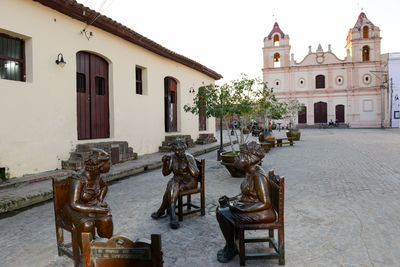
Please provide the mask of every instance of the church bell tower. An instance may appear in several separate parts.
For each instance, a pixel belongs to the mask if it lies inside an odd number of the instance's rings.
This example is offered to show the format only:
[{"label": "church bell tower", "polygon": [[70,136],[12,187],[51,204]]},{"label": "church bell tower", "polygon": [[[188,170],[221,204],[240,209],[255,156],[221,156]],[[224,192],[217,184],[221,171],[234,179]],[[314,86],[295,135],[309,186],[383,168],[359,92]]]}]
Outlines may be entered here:
[{"label": "church bell tower", "polygon": [[381,52],[381,44],[380,29],[376,26],[369,20],[364,12],[361,12],[353,28],[349,29],[347,39],[347,43],[345,47],[347,52],[348,61],[352,62],[375,61],[379,61]]},{"label": "church bell tower", "polygon": [[289,35],[284,34],[280,28],[277,22],[275,22],[273,28],[266,38],[264,38],[263,57],[263,62],[264,68],[270,68],[289,67],[290,63],[290,48],[289,39],[290,41]]}]

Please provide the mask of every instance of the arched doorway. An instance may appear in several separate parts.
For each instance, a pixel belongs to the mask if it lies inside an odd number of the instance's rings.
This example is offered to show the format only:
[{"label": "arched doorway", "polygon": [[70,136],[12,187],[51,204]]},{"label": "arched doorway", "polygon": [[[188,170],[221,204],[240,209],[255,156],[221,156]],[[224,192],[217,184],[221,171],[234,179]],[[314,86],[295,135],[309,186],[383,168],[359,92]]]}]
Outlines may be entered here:
[{"label": "arched doorway", "polygon": [[[201,100],[205,99],[203,97],[199,99],[202,101],[202,109],[199,110],[199,131],[203,131],[207,130],[206,125],[207,123],[206,112],[205,110],[206,106],[204,101]],[[204,92],[205,88],[204,87],[200,87],[202,88],[199,88],[199,93],[202,92]],[[202,95],[204,94],[199,94]]]},{"label": "arched doorway", "polygon": [[109,138],[109,95],[108,72],[108,63],[102,58],[96,55],[86,52],[81,51],[76,54],[76,69],[77,73],[76,77],[77,103],[77,118],[78,140],[104,138]]},{"label": "arched doorway", "polygon": [[307,123],[307,110],[306,106],[302,106],[300,111],[298,113],[298,123]]},{"label": "arched doorway", "polygon": [[177,81],[170,77],[166,77],[164,80],[164,102],[165,132],[176,132],[177,130]]},{"label": "arched doorway", "polygon": [[335,109],[335,113],[336,121],[340,123],[344,123],[345,121],[345,110],[344,105],[336,105]]},{"label": "arched doorway", "polygon": [[318,103],[314,103],[314,123],[327,123],[327,103],[325,102],[316,102]]}]

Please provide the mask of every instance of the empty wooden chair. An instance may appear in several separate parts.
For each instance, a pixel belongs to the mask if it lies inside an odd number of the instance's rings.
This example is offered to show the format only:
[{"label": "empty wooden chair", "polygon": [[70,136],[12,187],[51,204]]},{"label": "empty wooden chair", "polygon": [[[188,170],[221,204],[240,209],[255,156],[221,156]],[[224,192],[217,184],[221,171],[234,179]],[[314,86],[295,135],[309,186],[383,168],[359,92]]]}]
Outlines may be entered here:
[{"label": "empty wooden chair", "polygon": [[[79,266],[80,257],[79,248],[78,233],[75,227],[69,219],[65,218],[63,211],[63,209],[68,202],[69,184],[70,179],[67,175],[62,177],[57,177],[52,179],[53,189],[53,197],[55,218],[56,234],[58,253],[59,256],[65,255],[71,258],[73,258],[75,266]],[[64,243],[64,230],[71,232],[71,238],[72,242],[68,243]]]},{"label": "empty wooden chair", "polygon": [[[279,261],[279,265],[285,265],[284,236],[284,178],[274,174],[273,170],[268,173],[267,178],[271,186],[271,203],[277,215],[276,221],[271,223],[261,223],[243,224],[238,222],[235,224],[235,228],[238,234],[239,244],[240,265],[245,265],[245,260],[250,259],[270,259],[277,258]],[[245,243],[253,243],[256,242],[269,242],[269,247],[274,249],[274,252],[261,254],[260,253],[254,254],[245,253]],[[252,238],[245,238],[245,230],[268,230],[269,232],[268,236]],[[274,231],[278,230],[278,241],[274,237]]]},{"label": "empty wooden chair", "polygon": [[109,239],[93,240],[92,239],[91,233],[82,233],[82,250],[84,267],[159,267],[163,266],[162,253],[161,234],[151,234],[151,242],[148,240],[139,240],[135,242],[124,236],[120,235],[114,236]]},{"label": "empty wooden chair", "polygon": [[[203,217],[205,214],[205,186],[204,182],[205,176],[205,160],[203,159],[200,161],[196,159],[196,163],[199,170],[198,181],[199,184],[197,188],[180,192],[179,191],[178,198],[178,207],[177,212],[179,221],[183,221],[183,216],[186,215],[195,213],[200,212]],[[191,195],[200,193],[200,206],[193,204],[191,200]],[[183,197],[185,196],[188,198],[184,204],[183,202]],[[187,207],[186,211],[182,211],[184,206]]]}]

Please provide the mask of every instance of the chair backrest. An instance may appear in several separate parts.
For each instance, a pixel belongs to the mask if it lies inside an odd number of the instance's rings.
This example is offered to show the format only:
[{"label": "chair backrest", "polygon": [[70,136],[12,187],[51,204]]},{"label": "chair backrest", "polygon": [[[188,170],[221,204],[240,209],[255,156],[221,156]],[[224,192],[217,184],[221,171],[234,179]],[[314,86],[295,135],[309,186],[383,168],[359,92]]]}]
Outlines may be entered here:
[{"label": "chair backrest", "polygon": [[271,203],[274,209],[278,215],[278,222],[282,223],[283,225],[284,219],[284,177],[280,177],[277,175],[275,175],[274,170],[270,170],[268,174],[268,181],[271,186]]},{"label": "chair backrest", "polygon": [[195,159],[198,170],[199,168],[198,183],[199,181],[204,188],[205,167],[205,159],[203,159],[199,160]]},{"label": "chair backrest", "polygon": [[56,222],[60,219],[60,215],[61,211],[67,203],[68,202],[69,192],[69,188],[70,176],[63,176],[61,177],[57,177],[52,179],[53,189],[53,197],[55,216]]},{"label": "chair backrest", "polygon": [[139,267],[156,267],[163,266],[161,243],[161,234],[151,234],[151,243],[147,240],[139,240],[135,242],[124,236],[120,235],[116,235],[105,241],[92,240],[91,233],[82,233],[82,250],[84,267],[128,267],[132,266]]}]

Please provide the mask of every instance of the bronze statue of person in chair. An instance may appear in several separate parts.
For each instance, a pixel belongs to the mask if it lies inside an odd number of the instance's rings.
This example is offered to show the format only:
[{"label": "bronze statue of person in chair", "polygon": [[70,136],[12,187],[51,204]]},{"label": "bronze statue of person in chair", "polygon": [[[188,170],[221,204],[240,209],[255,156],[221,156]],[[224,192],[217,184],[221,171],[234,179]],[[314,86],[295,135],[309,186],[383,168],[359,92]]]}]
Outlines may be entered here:
[{"label": "bronze statue of person in chair", "polygon": [[89,157],[85,162],[85,168],[71,177],[70,176],[68,201],[62,212],[63,219],[71,222],[76,227],[78,234],[79,245],[82,249],[81,232],[90,232],[94,238],[96,229],[99,236],[106,238],[111,238],[113,233],[113,224],[112,217],[109,206],[104,200],[108,190],[107,185],[100,176],[101,173],[107,173],[110,169],[111,162],[108,153],[100,149],[92,148]]},{"label": "bronze statue of person in chair", "polygon": [[162,161],[163,163],[162,172],[165,177],[172,172],[173,176],[168,183],[162,201],[160,208],[155,212],[151,214],[152,219],[157,219],[163,217],[168,213],[170,217],[170,225],[173,230],[179,228],[179,224],[175,217],[176,204],[178,197],[178,193],[182,191],[197,188],[198,184],[197,178],[199,174],[199,170],[197,167],[195,159],[192,155],[185,152],[187,147],[184,139],[178,138],[171,143],[171,146],[174,153],[175,154],[163,156]]},{"label": "bronze statue of person in chair", "polygon": [[240,146],[240,153],[235,159],[235,163],[246,170],[246,176],[241,185],[241,194],[231,198],[224,196],[219,199],[220,205],[216,211],[216,216],[220,227],[226,242],[225,247],[217,253],[217,261],[224,263],[230,261],[238,252],[235,242],[235,231],[234,226],[236,222],[246,223],[266,223],[275,221],[276,215],[272,207],[270,198],[271,186],[267,180],[265,171],[258,165],[264,156],[264,152],[260,145],[254,141]]}]

